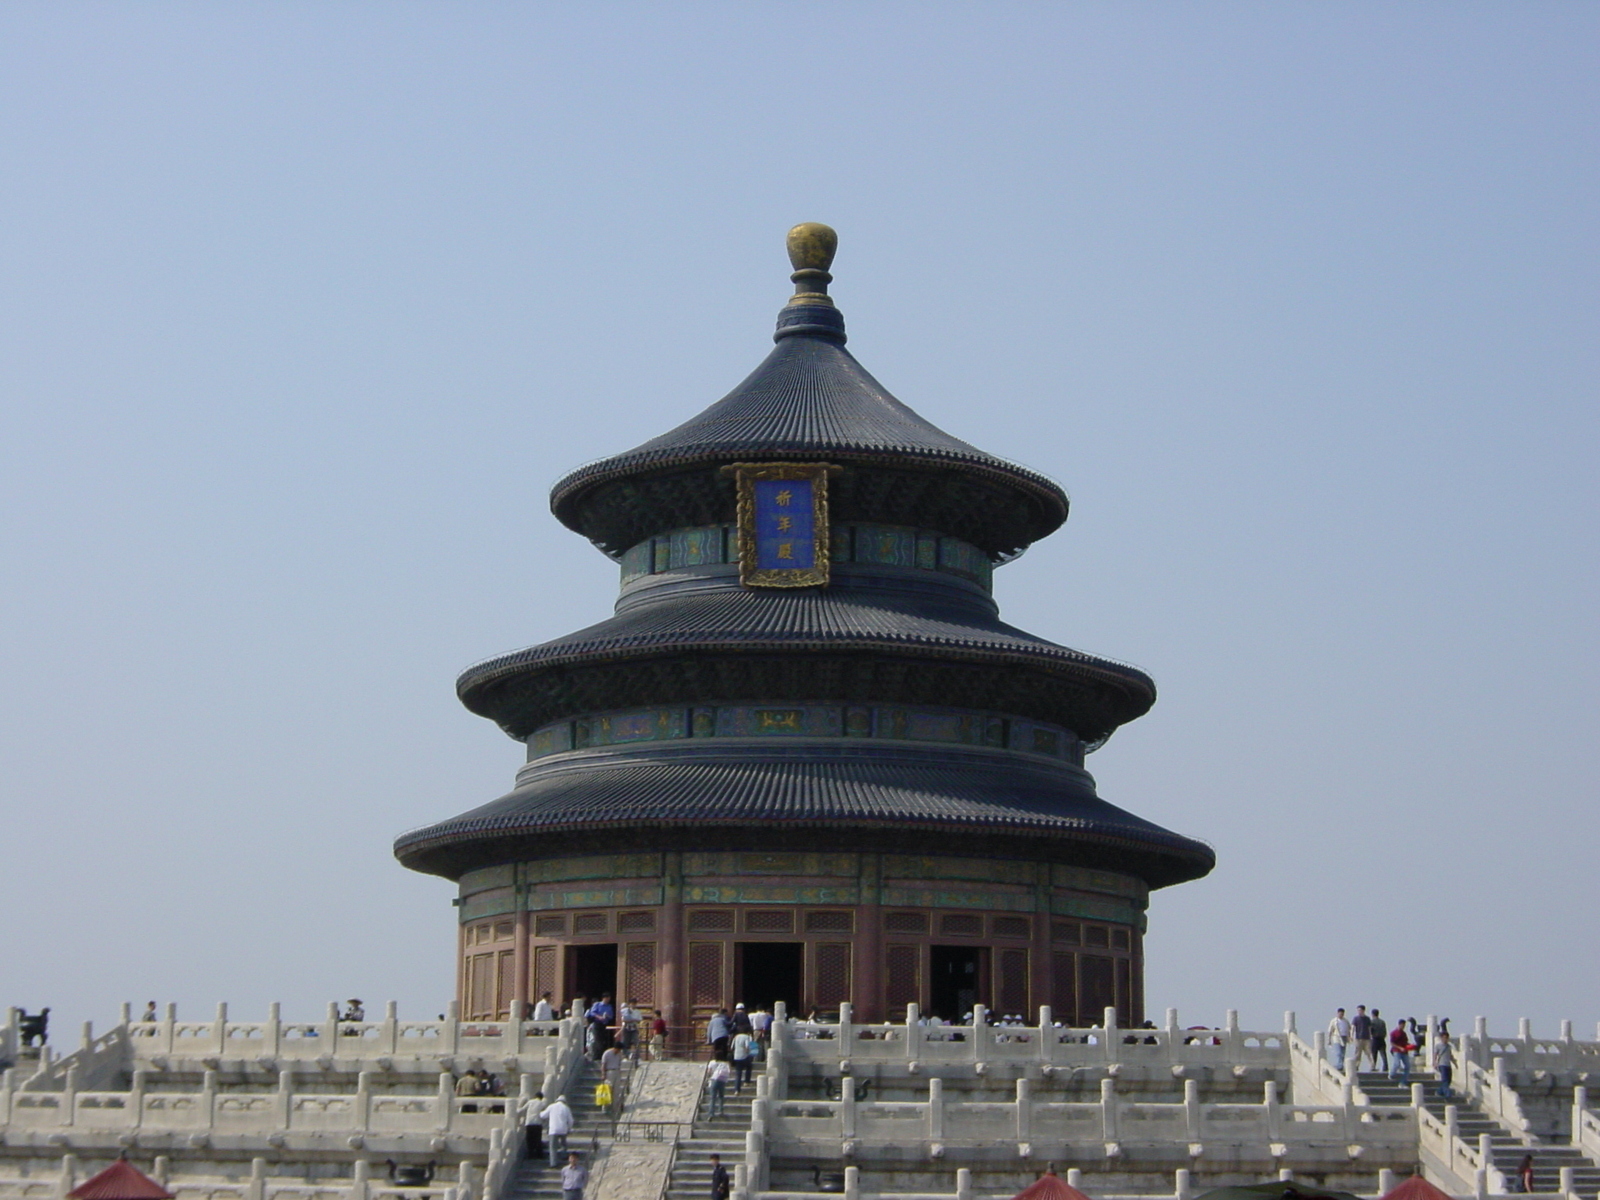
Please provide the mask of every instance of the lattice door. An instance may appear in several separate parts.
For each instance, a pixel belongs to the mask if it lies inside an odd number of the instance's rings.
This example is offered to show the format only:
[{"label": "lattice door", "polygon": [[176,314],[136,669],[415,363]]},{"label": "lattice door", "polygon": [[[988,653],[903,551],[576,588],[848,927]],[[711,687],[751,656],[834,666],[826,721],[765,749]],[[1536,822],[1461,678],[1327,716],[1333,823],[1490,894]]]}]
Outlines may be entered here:
[{"label": "lattice door", "polygon": [[626,983],[623,999],[632,999],[643,1005],[655,1006],[655,943],[632,943],[626,947]]},{"label": "lattice door", "polygon": [[886,1000],[891,1020],[904,1020],[906,1005],[920,1001],[920,947],[914,945],[892,944],[886,948]]},{"label": "lattice door", "polygon": [[1021,949],[1004,949],[999,952],[998,1006],[1002,1015],[1019,1015],[1026,1017],[1028,1010],[1028,951]]},{"label": "lattice door", "polygon": [[814,970],[813,1003],[816,1008],[832,1010],[850,999],[852,945],[846,943],[819,943],[814,948]]}]

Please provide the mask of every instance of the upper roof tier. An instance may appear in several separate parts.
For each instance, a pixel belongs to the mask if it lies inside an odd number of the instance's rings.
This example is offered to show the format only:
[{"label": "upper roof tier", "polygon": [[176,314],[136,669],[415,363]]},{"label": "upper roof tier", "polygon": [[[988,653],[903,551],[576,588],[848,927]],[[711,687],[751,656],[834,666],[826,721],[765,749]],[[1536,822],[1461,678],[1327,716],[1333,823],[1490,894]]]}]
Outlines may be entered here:
[{"label": "upper roof tier", "polygon": [[966,539],[1001,561],[1057,529],[1066,520],[1069,502],[1062,488],[1046,477],[989,454],[939,429],[890,394],[845,348],[844,319],[826,293],[835,237],[827,226],[800,225],[789,233],[789,247],[797,293],[779,315],[773,352],[731,393],[678,427],[624,453],[580,467],[555,484],[550,504],[557,518],[614,556],[666,529],[732,520],[735,505],[734,484],[717,470],[730,463],[755,459],[836,462],[847,469],[829,486],[832,519],[918,525]]}]

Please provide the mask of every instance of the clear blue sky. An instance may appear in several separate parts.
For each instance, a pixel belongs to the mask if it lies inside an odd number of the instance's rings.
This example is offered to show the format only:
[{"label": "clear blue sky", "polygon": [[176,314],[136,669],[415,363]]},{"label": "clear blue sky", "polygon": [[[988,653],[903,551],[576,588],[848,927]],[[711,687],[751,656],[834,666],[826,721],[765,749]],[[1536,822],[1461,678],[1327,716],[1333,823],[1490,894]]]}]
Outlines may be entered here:
[{"label": "clear blue sky", "polygon": [[349,995],[431,1016],[453,988],[453,887],[393,862],[392,836],[508,790],[520,748],[455,702],[452,680],[467,662],[589,625],[610,611],[616,568],[547,515],[547,487],[568,468],[657,434],[718,398],[762,358],[787,285],[783,232],[802,219],[839,228],[835,287],[858,357],[896,394],[947,430],[1062,479],[1075,500],[1069,525],[996,576],[1004,616],[1046,637],[1144,666],[1162,689],[1156,708],[1089,760],[1104,797],[1218,848],[1214,876],[1155,896],[1147,949],[1150,1006],[1274,1026],[1288,1007],[1319,1026],[1335,1004],[1512,1020],[1600,1019],[1596,773],[1596,199],[1600,8],[1588,3],[88,4],[55,1],[0,9],[0,298],[0,789],[0,1000],[104,1024],[122,999],[308,1014]]}]

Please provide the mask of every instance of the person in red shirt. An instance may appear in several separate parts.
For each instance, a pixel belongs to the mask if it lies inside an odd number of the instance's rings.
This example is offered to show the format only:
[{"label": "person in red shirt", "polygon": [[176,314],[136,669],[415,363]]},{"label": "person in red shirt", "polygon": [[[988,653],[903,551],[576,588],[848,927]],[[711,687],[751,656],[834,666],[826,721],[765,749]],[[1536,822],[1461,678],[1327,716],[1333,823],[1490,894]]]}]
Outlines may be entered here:
[{"label": "person in red shirt", "polygon": [[1389,1078],[1393,1080],[1398,1076],[1402,1086],[1410,1086],[1411,1054],[1415,1047],[1410,1041],[1404,1022],[1397,1022],[1389,1036],[1390,1062]]}]

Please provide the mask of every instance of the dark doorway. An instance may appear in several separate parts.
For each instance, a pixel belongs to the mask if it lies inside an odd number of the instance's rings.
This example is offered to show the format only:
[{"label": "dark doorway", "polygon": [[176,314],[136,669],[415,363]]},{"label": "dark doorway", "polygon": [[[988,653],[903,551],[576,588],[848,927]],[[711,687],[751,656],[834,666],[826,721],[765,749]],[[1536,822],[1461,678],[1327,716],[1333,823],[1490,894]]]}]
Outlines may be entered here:
[{"label": "dark doorway", "polygon": [[986,949],[982,947],[952,946],[931,946],[930,951],[930,988],[931,1014],[951,1022],[959,1022],[987,997],[984,986]]},{"label": "dark doorway", "polygon": [[567,999],[582,998],[591,1003],[597,1000],[605,993],[616,994],[617,962],[617,945],[613,943],[570,946],[568,950]]},{"label": "dark doorway", "polygon": [[803,945],[799,943],[738,943],[735,1001],[743,1003],[751,1010],[762,1008],[771,1010],[776,1001],[783,1001],[793,1015],[801,1012],[803,961]]}]

